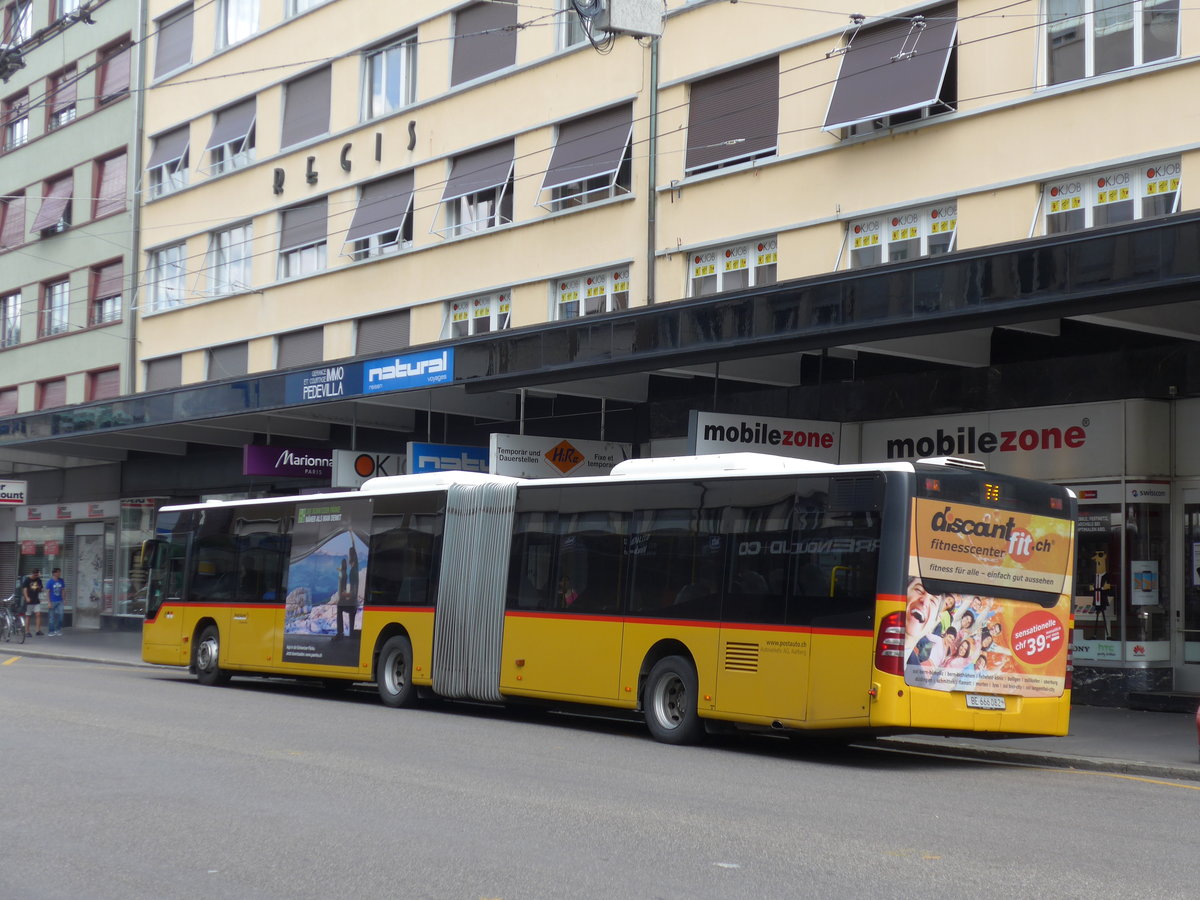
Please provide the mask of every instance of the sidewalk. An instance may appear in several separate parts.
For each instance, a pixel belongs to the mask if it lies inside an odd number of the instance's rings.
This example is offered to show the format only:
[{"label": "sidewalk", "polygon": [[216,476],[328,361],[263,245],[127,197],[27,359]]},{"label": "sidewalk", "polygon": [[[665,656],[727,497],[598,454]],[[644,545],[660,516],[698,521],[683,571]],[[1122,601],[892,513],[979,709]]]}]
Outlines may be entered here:
[{"label": "sidewalk", "polygon": [[[1069,735],[1065,737],[1000,738],[905,736],[880,739],[879,744],[909,751],[928,751],[984,759],[1120,773],[1142,777],[1200,781],[1200,753],[1194,716],[1185,714],[1080,706],[1073,707]],[[126,666],[149,666],[140,660],[141,631],[81,631],[68,628],[62,637],[31,637],[23,644],[0,644],[0,660],[13,655],[62,659]]]}]

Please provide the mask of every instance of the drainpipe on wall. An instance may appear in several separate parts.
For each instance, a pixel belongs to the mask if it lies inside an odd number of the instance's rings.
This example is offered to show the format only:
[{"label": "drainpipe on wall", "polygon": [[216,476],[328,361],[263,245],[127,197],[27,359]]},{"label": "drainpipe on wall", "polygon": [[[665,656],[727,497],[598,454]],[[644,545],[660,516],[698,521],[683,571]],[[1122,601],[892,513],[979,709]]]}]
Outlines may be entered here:
[{"label": "drainpipe on wall", "polygon": [[[144,130],[144,91],[146,44],[148,13],[146,3],[138,3],[141,13],[137,22],[137,33],[133,36],[130,51],[130,80],[133,108],[133,146],[129,158],[132,162],[132,177],[127,179],[127,185],[141,184]],[[129,266],[129,289],[128,360],[125,382],[128,394],[135,393],[138,379],[138,321],[141,310],[140,300],[142,292],[139,287],[141,268],[140,248],[141,194],[136,189],[132,194],[132,235]]]},{"label": "drainpipe on wall", "polygon": [[656,188],[657,178],[657,126],[659,83],[659,39],[653,39],[650,46],[650,97],[648,155],[647,255],[647,306],[653,306],[656,301],[656,270],[655,261],[657,194]]}]

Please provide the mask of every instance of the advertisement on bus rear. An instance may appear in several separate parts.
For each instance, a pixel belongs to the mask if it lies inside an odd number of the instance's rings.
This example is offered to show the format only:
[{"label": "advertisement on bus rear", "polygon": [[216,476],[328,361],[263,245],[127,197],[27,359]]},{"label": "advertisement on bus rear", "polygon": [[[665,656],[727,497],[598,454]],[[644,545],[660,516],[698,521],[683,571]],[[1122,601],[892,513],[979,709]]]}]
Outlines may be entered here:
[{"label": "advertisement on bus rear", "polygon": [[[937,690],[1036,697],[1061,697],[1065,684],[1069,628],[1069,607],[1052,599],[1069,591],[1073,521],[937,500],[919,499],[915,500],[906,606],[905,677],[908,684]],[[1052,603],[1051,607],[1010,597],[1011,590],[1040,592]],[[951,581],[968,589],[952,592],[933,590],[930,585]]]},{"label": "advertisement on bus rear", "polygon": [[371,515],[371,499],[364,498],[333,502],[300,503],[297,507],[287,581],[283,657],[284,661],[322,665],[358,666],[361,637],[361,623],[368,563],[368,543]]}]

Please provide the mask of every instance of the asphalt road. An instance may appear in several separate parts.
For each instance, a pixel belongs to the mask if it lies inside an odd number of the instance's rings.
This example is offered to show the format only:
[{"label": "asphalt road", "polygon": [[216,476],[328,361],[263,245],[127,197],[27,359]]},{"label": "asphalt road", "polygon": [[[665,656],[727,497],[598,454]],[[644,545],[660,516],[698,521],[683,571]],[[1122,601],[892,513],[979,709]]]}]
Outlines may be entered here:
[{"label": "asphalt road", "polygon": [[1029,768],[843,746],[815,750],[776,738],[725,739],[697,749],[657,745],[636,725],[600,719],[522,714],[450,703],[408,712],[384,709],[367,690],[340,695],[282,682],[235,681],[231,688],[205,688],[174,671],[116,668],[66,660],[0,657],[0,748],[8,775],[0,796],[0,898],[27,898],[524,898],[1065,897],[1195,897],[1200,861],[1194,851],[1200,785],[1095,773]]}]

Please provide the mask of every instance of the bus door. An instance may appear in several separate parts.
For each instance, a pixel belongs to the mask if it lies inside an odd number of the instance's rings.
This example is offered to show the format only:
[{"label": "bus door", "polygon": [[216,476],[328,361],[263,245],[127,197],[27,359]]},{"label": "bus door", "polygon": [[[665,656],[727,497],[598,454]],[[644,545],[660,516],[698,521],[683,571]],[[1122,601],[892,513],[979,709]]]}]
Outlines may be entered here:
[{"label": "bus door", "polygon": [[530,491],[522,500],[527,508],[516,515],[510,567],[500,688],[506,692],[588,700],[614,700],[618,698],[623,625],[619,606],[622,563],[627,515],[585,509],[587,492],[573,491],[566,501],[571,510],[546,509],[547,504],[557,508],[559,491]]},{"label": "bus door", "polygon": [[191,512],[171,511],[159,514],[157,532],[164,537],[146,542],[142,549],[142,564],[147,571],[146,596],[146,616],[143,628],[143,658],[146,662],[168,665],[187,665],[189,647],[183,642],[185,566],[191,526]]},{"label": "bus door", "polygon": [[278,662],[282,627],[282,579],[286,555],[286,540],[282,527],[282,510],[277,506],[243,509],[232,524],[237,553],[236,569],[237,577],[232,589],[229,636],[227,640],[228,662],[232,665],[263,667]]}]

